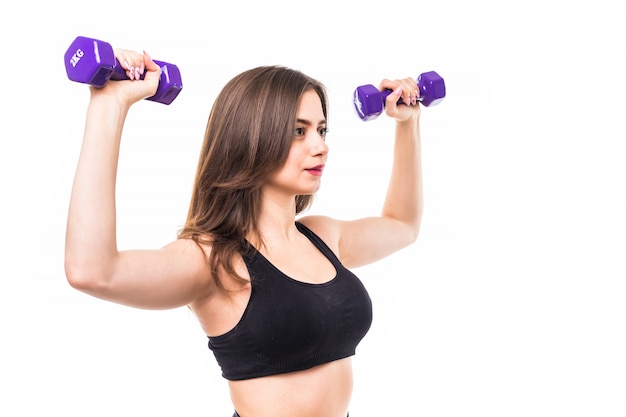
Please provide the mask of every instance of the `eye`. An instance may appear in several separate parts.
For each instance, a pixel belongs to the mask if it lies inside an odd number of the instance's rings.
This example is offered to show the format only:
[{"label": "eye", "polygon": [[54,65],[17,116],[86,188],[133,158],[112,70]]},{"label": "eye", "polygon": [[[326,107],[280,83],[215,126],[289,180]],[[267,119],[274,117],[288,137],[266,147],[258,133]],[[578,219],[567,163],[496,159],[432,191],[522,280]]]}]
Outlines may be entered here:
[{"label": "eye", "polygon": [[297,136],[304,136],[305,134],[306,133],[304,128],[302,127],[297,127],[294,132],[294,135]]},{"label": "eye", "polygon": [[326,127],[320,127],[318,131],[318,132],[320,136],[325,138],[328,132],[328,128]]}]

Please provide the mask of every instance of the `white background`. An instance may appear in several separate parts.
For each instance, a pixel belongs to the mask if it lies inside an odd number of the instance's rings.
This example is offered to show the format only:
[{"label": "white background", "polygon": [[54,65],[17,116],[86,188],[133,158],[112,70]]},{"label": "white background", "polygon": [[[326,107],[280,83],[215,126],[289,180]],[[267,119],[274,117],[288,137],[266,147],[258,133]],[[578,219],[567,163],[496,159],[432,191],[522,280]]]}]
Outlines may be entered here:
[{"label": "white background", "polygon": [[318,197],[312,211],[346,219],[379,213],[389,172],[393,123],[385,118],[363,123],[354,114],[350,96],[356,86],[435,70],[445,78],[449,96],[438,106],[422,110],[422,122],[426,210],[419,242],[379,263],[355,271],[366,284],[374,301],[375,319],[354,360],[356,379],[351,416],[497,417],[626,416],[626,121],[625,10],[620,0],[357,1],[84,1],[4,0],[0,5],[2,87],[0,91],[0,228],[2,235],[0,274],[0,416],[231,416],[227,387],[194,317],[185,309],[145,312],[100,301],[69,288],[63,272],[64,228],[72,178],[80,146],[88,89],[66,79],[62,54],[77,35],[91,36],[116,46],[149,51],[154,58],[178,64],[185,87],[171,107],[145,101],[132,108],[124,135],[118,180],[119,242],[120,248],[157,248],[174,239],[185,218],[197,157],[209,109],[224,84],[237,73],[259,65],[280,64],[296,68],[324,82],[330,92],[330,159]]}]

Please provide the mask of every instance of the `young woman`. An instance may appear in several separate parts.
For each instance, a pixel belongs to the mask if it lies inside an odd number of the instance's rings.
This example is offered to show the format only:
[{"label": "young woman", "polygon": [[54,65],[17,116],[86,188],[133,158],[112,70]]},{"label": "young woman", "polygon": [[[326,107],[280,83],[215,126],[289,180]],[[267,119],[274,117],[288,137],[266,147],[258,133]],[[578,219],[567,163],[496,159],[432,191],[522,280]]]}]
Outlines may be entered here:
[{"label": "young woman", "polygon": [[115,53],[131,80],[108,83],[103,89],[92,88],[83,141],[71,197],[67,227],[65,264],[68,281],[75,288],[102,299],[139,308],[162,309],[189,306],[197,317],[228,383],[236,417],[346,417],[352,390],[351,356],[371,325],[371,301],[359,279],[348,270],[382,258],[414,242],[418,234],[422,211],[422,199],[418,92],[413,78],[381,81],[380,89],[393,89],[386,102],[386,114],[396,120],[394,158],[390,182],[380,216],[343,222],[322,216],[295,217],[308,207],[318,190],[329,150],[325,140],[327,128],[327,98],[323,85],[300,72],[279,66],[258,67],[236,76],[222,89],[209,116],[187,220],[177,240],[158,250],[118,250],[116,239],[115,183],[121,135],[126,115],[133,103],[156,93],[160,69],[147,54],[118,49]]}]

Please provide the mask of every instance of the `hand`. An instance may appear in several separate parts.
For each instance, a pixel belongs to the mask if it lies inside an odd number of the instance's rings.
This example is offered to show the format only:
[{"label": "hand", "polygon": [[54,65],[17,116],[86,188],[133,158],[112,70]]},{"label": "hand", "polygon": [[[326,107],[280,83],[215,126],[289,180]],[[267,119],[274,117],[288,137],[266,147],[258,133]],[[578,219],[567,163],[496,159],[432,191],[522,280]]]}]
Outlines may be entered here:
[{"label": "hand", "polygon": [[160,78],[160,68],[144,50],[144,54],[133,51],[122,49],[115,49],[115,58],[120,62],[122,69],[124,69],[129,80],[119,81],[108,81],[103,88],[91,87],[92,97],[99,96],[112,96],[118,99],[123,103],[129,106],[136,102],[145,98],[153,96],[157,90]]},{"label": "hand", "polygon": [[[394,90],[386,99],[385,113],[398,121],[405,121],[413,117],[419,119],[421,111],[421,107],[417,99],[420,93],[415,80],[412,77],[399,80],[390,80],[386,79],[382,80],[378,90]],[[397,103],[401,98],[403,103],[399,104]]]}]

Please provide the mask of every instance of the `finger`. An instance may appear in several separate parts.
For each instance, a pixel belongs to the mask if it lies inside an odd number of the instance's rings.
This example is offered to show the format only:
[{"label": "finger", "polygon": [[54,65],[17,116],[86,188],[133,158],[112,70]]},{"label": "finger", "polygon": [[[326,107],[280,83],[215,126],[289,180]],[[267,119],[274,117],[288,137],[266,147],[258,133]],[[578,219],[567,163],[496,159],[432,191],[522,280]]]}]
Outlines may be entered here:
[{"label": "finger", "polygon": [[414,84],[416,95],[419,98],[421,95],[421,93],[418,85],[415,79],[412,78],[410,79],[412,84],[413,86]]},{"label": "finger", "polygon": [[388,79],[383,79],[380,83],[378,87],[379,91],[390,90],[395,90],[398,86],[399,85],[397,81],[393,81]]},{"label": "finger", "polygon": [[399,85],[387,96],[386,101],[386,106],[388,110],[394,110],[397,105],[398,101],[402,98],[404,91],[402,87],[402,85]]},{"label": "finger", "polygon": [[128,78],[134,77],[134,68],[132,64],[131,65],[132,58],[130,55],[129,51],[121,49],[115,49],[115,57],[119,62],[122,68],[125,72]]},{"label": "finger", "polygon": [[407,84],[405,80],[395,80],[389,82],[387,88],[392,90],[395,92],[398,87],[402,89],[398,100],[402,99],[402,103],[406,104],[410,104],[411,100],[411,87]]},{"label": "finger", "polygon": [[131,76],[130,75],[131,80],[140,80],[144,72],[143,63],[144,60],[143,55],[137,52],[132,52],[132,58],[131,65],[132,65],[130,70]]},{"label": "finger", "polygon": [[410,86],[407,86],[403,87],[403,102],[408,105],[411,105],[413,102],[413,95],[414,93],[413,88],[412,90]]},{"label": "finger", "polygon": [[143,74],[145,69],[143,55],[137,52],[123,49],[116,49],[115,55],[121,66],[125,70],[127,77],[131,80],[139,80]]},{"label": "finger", "polygon": [[403,86],[405,93],[403,97],[404,103],[408,105],[412,105],[416,104],[419,93],[417,90],[416,84],[414,80],[410,78],[406,78],[399,81]]},{"label": "finger", "polygon": [[415,105],[417,103],[419,95],[419,93],[416,87],[413,82],[413,84],[410,88],[410,103],[411,105]]},{"label": "finger", "polygon": [[420,92],[417,84],[414,78],[407,78],[407,82],[408,82],[411,88],[412,96],[412,104],[417,104],[419,100],[420,94]]},{"label": "finger", "polygon": [[145,51],[143,53],[143,60],[141,64],[142,68],[145,70],[153,72],[160,72],[160,67],[154,62],[149,54]]}]

